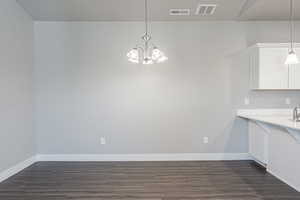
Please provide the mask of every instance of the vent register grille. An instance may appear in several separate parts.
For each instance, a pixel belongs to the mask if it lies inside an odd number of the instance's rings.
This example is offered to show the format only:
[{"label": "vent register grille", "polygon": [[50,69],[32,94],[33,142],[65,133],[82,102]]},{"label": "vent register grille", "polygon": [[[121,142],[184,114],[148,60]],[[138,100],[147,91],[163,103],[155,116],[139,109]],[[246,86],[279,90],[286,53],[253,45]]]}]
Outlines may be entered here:
[{"label": "vent register grille", "polygon": [[177,16],[186,16],[190,15],[190,9],[170,9],[170,15]]},{"label": "vent register grille", "polygon": [[[196,10],[195,15],[206,16],[213,15],[215,13],[217,6],[216,4],[199,4]],[[172,16],[189,16],[191,14],[191,10],[189,9],[170,9],[169,14]]]},{"label": "vent register grille", "polygon": [[215,12],[217,5],[215,4],[200,4],[197,8],[196,13],[194,14],[199,15],[205,16],[209,15],[213,15]]}]

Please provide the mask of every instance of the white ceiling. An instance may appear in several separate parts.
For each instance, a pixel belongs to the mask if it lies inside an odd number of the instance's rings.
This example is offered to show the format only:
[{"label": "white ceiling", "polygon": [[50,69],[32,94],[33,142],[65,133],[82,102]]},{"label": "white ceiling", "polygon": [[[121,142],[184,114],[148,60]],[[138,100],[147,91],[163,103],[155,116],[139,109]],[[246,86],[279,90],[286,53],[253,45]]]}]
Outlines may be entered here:
[{"label": "white ceiling", "polygon": [[[158,21],[182,21],[189,20],[193,21],[202,20],[278,20],[287,20],[289,15],[289,0],[149,0],[151,20]],[[144,10],[144,0],[17,0],[26,11],[37,21],[136,21],[143,20]],[[199,3],[208,4],[218,4],[215,14],[212,16],[195,16],[194,14]],[[187,8],[191,9],[191,16],[169,16],[169,10],[175,8]],[[300,19],[300,11],[300,2],[295,0],[295,18]]]}]

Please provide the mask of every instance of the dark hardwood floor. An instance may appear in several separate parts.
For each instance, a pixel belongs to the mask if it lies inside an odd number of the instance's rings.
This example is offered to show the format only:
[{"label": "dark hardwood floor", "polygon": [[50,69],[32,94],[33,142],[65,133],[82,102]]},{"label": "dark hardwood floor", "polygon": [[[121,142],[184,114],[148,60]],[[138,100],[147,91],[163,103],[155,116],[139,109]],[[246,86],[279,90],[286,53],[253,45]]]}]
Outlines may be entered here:
[{"label": "dark hardwood floor", "polygon": [[0,199],[3,200],[109,200],[115,200],[119,199],[126,200],[289,200],[300,199],[300,194],[290,187],[264,171],[253,165],[251,161],[228,161],[224,162],[86,162],[82,163],[78,162],[43,162],[37,163],[26,169],[20,173],[0,184]]}]

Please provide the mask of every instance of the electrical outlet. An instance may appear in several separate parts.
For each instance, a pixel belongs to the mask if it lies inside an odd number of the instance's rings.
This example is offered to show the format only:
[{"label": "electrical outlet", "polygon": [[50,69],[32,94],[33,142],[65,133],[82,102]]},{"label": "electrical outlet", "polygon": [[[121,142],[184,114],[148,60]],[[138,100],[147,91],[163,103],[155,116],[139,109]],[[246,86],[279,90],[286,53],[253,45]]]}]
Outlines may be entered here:
[{"label": "electrical outlet", "polygon": [[250,103],[250,100],[247,96],[244,100],[244,104],[247,105],[251,104]]},{"label": "electrical outlet", "polygon": [[106,143],[106,139],[103,137],[101,137],[100,140],[101,145],[105,145]]},{"label": "electrical outlet", "polygon": [[204,144],[208,144],[209,142],[209,138],[207,137],[203,137],[203,142]]},{"label": "electrical outlet", "polygon": [[292,104],[291,103],[291,99],[290,98],[286,98],[285,100],[285,104],[288,105]]}]

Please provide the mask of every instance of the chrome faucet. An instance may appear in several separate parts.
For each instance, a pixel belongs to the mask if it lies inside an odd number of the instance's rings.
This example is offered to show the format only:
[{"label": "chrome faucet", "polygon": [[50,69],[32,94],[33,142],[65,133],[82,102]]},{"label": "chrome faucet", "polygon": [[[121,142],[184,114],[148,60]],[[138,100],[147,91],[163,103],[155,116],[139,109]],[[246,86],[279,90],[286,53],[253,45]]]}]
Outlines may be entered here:
[{"label": "chrome faucet", "polygon": [[297,106],[293,109],[293,121],[298,122],[300,122],[300,106],[299,105]]}]

